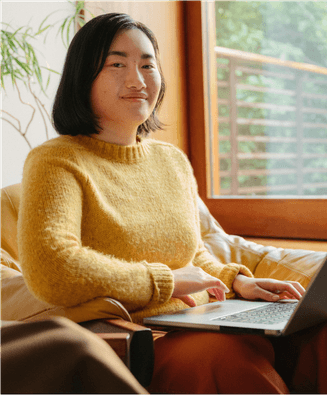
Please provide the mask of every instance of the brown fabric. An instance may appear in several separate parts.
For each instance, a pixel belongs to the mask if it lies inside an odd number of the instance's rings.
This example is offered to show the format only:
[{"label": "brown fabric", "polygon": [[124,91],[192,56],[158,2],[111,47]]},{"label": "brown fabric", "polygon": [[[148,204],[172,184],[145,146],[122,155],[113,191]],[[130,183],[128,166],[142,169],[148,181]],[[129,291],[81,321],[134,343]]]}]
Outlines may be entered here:
[{"label": "brown fabric", "polygon": [[227,393],[238,394],[253,393],[287,393],[291,391],[297,393],[327,393],[327,324],[295,334],[283,339],[277,339],[272,342],[266,338],[254,335],[235,335],[206,332],[178,331],[169,332],[166,336],[157,337],[155,341],[155,363],[153,381],[148,389],[150,393],[190,393],[194,394]]},{"label": "brown fabric", "polygon": [[2,393],[115,393],[148,393],[145,389],[141,386],[123,363],[109,346],[99,337],[65,318],[55,318],[55,319],[30,323],[11,323],[2,327],[2,361],[1,365],[2,373]]},{"label": "brown fabric", "polygon": [[273,340],[274,347],[276,352],[276,368],[281,374],[288,385],[292,393],[314,393],[327,394],[327,325],[326,323],[296,333],[290,336],[280,339]]}]

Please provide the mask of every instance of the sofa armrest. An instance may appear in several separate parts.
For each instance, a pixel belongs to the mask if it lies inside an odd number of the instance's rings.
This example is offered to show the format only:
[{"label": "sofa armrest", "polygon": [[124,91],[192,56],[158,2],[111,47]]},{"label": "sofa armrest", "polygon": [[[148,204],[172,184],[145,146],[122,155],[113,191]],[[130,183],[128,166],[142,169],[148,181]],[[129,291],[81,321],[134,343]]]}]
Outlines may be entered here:
[{"label": "sofa armrest", "polygon": [[109,345],[121,359],[125,364],[128,359],[129,349],[129,341],[130,335],[127,333],[99,333],[95,334],[97,335]]},{"label": "sofa armrest", "polygon": [[121,318],[127,321],[131,321],[131,317],[123,305],[116,300],[108,297],[99,297],[88,301],[79,305],[70,307],[55,306],[37,299],[32,295],[27,287],[21,272],[12,268],[12,265],[2,257],[1,268],[1,289],[2,319],[8,321],[36,321],[49,319],[55,316],[60,316],[65,317],[75,322],[82,322],[87,320]]},{"label": "sofa armrest", "polygon": [[[97,334],[107,341],[120,357],[125,353],[124,348],[126,343],[126,352],[122,359],[135,377],[143,387],[150,385],[153,373],[154,363],[154,351],[153,338],[151,329],[145,327],[122,319],[101,319],[78,323],[83,327]],[[119,342],[114,335],[127,334],[128,336]]]}]

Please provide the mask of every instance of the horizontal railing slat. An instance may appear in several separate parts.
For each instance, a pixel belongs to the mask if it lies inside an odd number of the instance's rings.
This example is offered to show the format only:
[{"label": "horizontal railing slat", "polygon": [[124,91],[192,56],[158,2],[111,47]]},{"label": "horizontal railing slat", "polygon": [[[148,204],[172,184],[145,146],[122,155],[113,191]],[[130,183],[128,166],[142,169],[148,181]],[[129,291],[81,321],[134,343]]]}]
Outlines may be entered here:
[{"label": "horizontal railing slat", "polygon": [[[297,172],[297,170],[293,168],[284,168],[282,169],[262,169],[240,170],[238,171],[238,175],[243,176],[261,176],[280,175],[284,175],[293,174]],[[327,169],[323,168],[304,168],[302,173],[327,173]],[[231,175],[231,171],[225,171],[220,171],[220,176],[223,177],[230,177]]]},{"label": "horizontal railing slat", "polygon": [[[220,170],[220,177],[231,180],[231,188],[221,188],[221,195],[263,194],[276,192],[292,194],[301,194],[310,189],[327,188],[327,183],[323,175],[327,173],[327,150],[322,147],[327,147],[327,96],[323,89],[327,82],[327,68],[303,63],[287,61],[237,50],[215,47],[217,58],[230,60],[223,63],[217,63],[217,70],[221,70],[217,83],[219,112],[225,115],[219,117],[218,121],[225,135],[219,135],[219,141],[230,145],[222,145],[222,152],[228,147],[231,151],[220,153],[220,161],[228,160],[229,170]],[[269,169],[256,168],[252,169],[241,169],[247,160],[254,167],[262,167],[262,163],[255,163],[254,160],[290,160],[289,167]],[[258,184],[258,177],[283,176],[293,176],[294,184],[266,185],[248,185],[252,183]],[[268,149],[280,150],[277,145],[285,144],[283,149],[293,152],[262,152],[265,148],[263,144],[277,144]],[[303,174],[320,174],[320,181],[306,183]],[[305,152],[314,145],[318,146],[320,152]],[[312,167],[321,163],[326,163],[326,167]],[[277,136],[270,135],[275,130],[269,128],[276,128]],[[310,161],[325,158],[326,162]],[[279,134],[284,133],[284,129],[288,129],[285,137]],[[240,177],[246,177],[246,184]],[[313,73],[320,76],[313,78]],[[229,94],[233,99],[225,97]],[[222,168],[227,164],[222,162]],[[288,163],[283,161],[284,167]],[[266,180],[261,178],[260,183]]]},{"label": "horizontal railing slat", "polygon": [[[271,103],[250,102],[242,101],[236,101],[236,103],[237,107],[250,108],[268,109],[286,111],[296,111],[296,106],[283,105],[279,105]],[[307,107],[303,107],[302,110],[305,113],[326,114],[327,114],[327,110],[326,109]],[[230,101],[227,99],[222,99],[218,98],[218,104],[223,105],[229,105]]]},{"label": "horizontal railing slat", "polygon": [[[259,152],[261,153],[256,152],[252,152],[250,153],[237,153],[236,156],[240,159],[292,159],[297,157],[297,153],[275,153]],[[326,158],[326,154],[322,153],[317,154],[315,153],[305,153],[301,155],[305,159],[322,158]],[[219,158],[226,159],[231,157],[231,153],[221,153]]]},{"label": "horizontal railing slat", "polygon": [[321,94],[305,93],[306,92],[302,93],[302,97],[317,99],[320,99],[327,100],[327,95]]},{"label": "horizontal railing slat", "polygon": [[273,93],[291,96],[295,96],[296,94],[296,92],[294,90],[282,89],[267,87],[258,86],[245,84],[237,84],[236,87],[237,89],[244,90],[255,91],[265,93]]},{"label": "horizontal railing slat", "polygon": [[[265,192],[276,191],[283,191],[296,190],[297,188],[297,184],[288,184],[288,185],[266,186],[241,187],[240,186],[238,190],[239,194],[246,193]],[[303,185],[304,189],[315,188],[326,188],[327,186],[327,182],[323,183],[319,183],[305,184]],[[231,193],[231,189],[221,189],[221,194],[224,195],[230,195]]]},{"label": "horizontal railing slat", "polygon": [[[237,138],[238,141],[264,142],[267,143],[271,142],[275,142],[288,143],[297,142],[297,139],[294,137],[286,137],[278,136],[280,137],[268,136],[248,136],[238,135]],[[318,144],[318,143],[323,144],[327,144],[327,138],[303,138],[302,141],[303,143]],[[226,135],[220,135],[219,137],[219,141],[228,141],[230,140],[230,136]]]},{"label": "horizontal railing slat", "polygon": [[263,69],[250,68],[242,66],[239,66],[235,68],[237,69],[235,70],[250,74],[258,74],[272,77],[276,77],[291,80],[295,80],[295,75],[287,73],[281,73],[273,72]]},{"label": "horizontal railing slat", "polygon": [[231,49],[217,46],[214,49],[216,56],[227,58],[234,58],[248,61],[252,63],[257,62],[265,64],[272,64],[278,66],[305,71],[307,71],[319,74],[327,75],[327,68],[305,63],[296,62],[283,60],[269,56],[245,52],[245,51]]}]

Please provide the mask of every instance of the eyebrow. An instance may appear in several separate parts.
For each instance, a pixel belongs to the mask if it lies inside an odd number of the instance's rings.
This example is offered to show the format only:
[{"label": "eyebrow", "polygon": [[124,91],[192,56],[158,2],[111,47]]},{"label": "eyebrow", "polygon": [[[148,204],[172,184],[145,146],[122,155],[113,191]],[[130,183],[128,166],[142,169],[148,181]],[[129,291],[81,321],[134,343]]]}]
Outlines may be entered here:
[{"label": "eyebrow", "polygon": [[[125,52],[117,51],[109,51],[107,56],[112,56],[114,55],[123,57],[127,58],[128,56],[129,55]],[[144,53],[141,55],[141,59],[155,59],[153,55],[152,54]]]}]

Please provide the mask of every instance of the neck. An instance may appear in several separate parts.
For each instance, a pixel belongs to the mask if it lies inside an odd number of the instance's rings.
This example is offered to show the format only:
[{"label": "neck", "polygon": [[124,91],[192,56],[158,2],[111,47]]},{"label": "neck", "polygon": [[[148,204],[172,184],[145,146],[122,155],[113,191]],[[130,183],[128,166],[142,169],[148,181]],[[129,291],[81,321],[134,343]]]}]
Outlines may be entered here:
[{"label": "neck", "polygon": [[137,138],[136,140],[137,132],[137,127],[130,127],[112,128],[101,124],[102,128],[98,134],[93,134],[92,136],[97,139],[110,143],[124,146],[133,145],[137,143]]}]

